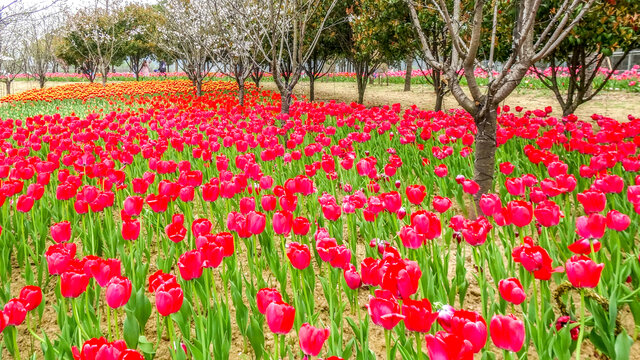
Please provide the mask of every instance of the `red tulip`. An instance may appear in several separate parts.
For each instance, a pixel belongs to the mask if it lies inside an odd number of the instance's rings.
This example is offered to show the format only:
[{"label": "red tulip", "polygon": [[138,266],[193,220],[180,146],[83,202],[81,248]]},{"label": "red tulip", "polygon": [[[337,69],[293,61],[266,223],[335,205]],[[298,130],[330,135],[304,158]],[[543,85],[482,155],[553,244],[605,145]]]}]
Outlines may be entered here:
[{"label": "red tulip", "polygon": [[[565,326],[569,324],[574,324],[577,322],[572,320],[571,320],[569,316],[561,316],[556,320],[555,325],[556,330],[559,331]],[[575,341],[579,338],[580,326],[576,326],[571,328],[570,332],[572,340]]]},{"label": "red tulip", "polygon": [[195,238],[196,238],[202,235],[208,234],[210,233],[213,226],[213,225],[210,220],[209,220],[205,218],[200,218],[193,221],[191,227],[192,233]]},{"label": "red tulip", "polygon": [[293,220],[292,229],[294,233],[294,234],[304,236],[308,234],[310,227],[310,223],[308,219],[304,217],[297,217]]},{"label": "red tulip", "polygon": [[122,360],[122,354],[126,349],[126,345],[124,341],[120,340],[110,343],[106,339],[101,337],[102,338],[94,338],[87,341],[83,344],[81,351],[74,346],[72,348],[72,352],[74,360]]},{"label": "red tulip", "polygon": [[629,227],[630,223],[630,219],[628,215],[619,212],[615,210],[610,210],[607,214],[606,218],[607,220],[607,227],[614,230],[619,231],[624,231]]},{"label": "red tulip", "polygon": [[347,268],[343,270],[343,274],[345,281],[347,285],[350,289],[354,290],[358,288],[362,285],[362,282],[360,274],[358,273],[356,268],[353,264],[349,264]]},{"label": "red tulip", "polygon": [[362,282],[370,286],[376,286],[380,285],[382,274],[381,263],[379,259],[369,258],[365,258],[361,263],[361,272]]},{"label": "red tulip", "polygon": [[563,271],[562,267],[552,268],[552,260],[546,250],[539,246],[533,245],[532,238],[526,237],[524,241],[524,244],[513,249],[512,256],[516,263],[521,263],[526,270],[533,273],[535,278],[541,280],[549,280],[553,272],[561,272]]},{"label": "red tulip", "polygon": [[158,270],[153,274],[149,277],[149,287],[148,289],[150,293],[154,293],[160,286],[166,283],[170,283],[177,284],[176,276],[171,274],[165,274],[162,270]]},{"label": "red tulip", "polygon": [[266,224],[266,219],[265,215],[259,212],[248,212],[246,219],[247,225],[247,229],[250,234],[256,235],[260,234],[264,231]]},{"label": "red tulip", "polygon": [[293,219],[291,213],[287,211],[277,211],[273,214],[272,223],[273,229],[276,234],[281,235],[288,235],[291,231]]},{"label": "red tulip", "polygon": [[560,210],[559,206],[554,202],[550,200],[545,201],[541,201],[536,207],[534,211],[534,215],[536,219],[542,226],[547,227],[554,226],[559,224],[560,218],[564,216]]},{"label": "red tulip", "polygon": [[601,274],[605,264],[597,264],[588,257],[575,255],[568,259],[565,266],[566,268],[567,276],[572,285],[579,288],[595,288],[600,280]]},{"label": "red tulip", "polygon": [[140,231],[140,223],[138,219],[130,219],[128,220],[123,220],[121,234],[124,240],[135,240],[139,237]]},{"label": "red tulip", "polygon": [[478,184],[474,181],[469,179],[465,179],[462,183],[463,189],[464,192],[470,194],[476,194],[480,189],[479,184]]},{"label": "red tulip", "polygon": [[311,254],[308,246],[306,245],[295,242],[292,242],[287,245],[287,249],[286,253],[293,267],[300,270],[307,268],[310,264],[311,258]]},{"label": "red tulip", "polygon": [[167,236],[172,242],[177,243],[181,242],[185,238],[187,234],[187,230],[182,222],[173,222],[165,227],[165,232]]},{"label": "red tulip", "polygon": [[7,317],[0,309],[0,332],[1,334],[6,327],[7,325]]},{"label": "red tulip", "polygon": [[533,210],[532,206],[529,202],[518,200],[508,202],[502,213],[507,224],[513,224],[519,227],[523,227],[528,225],[531,223],[533,216]]},{"label": "red tulip", "polygon": [[471,342],[472,346],[472,350],[475,354],[482,349],[486,343],[487,337],[487,328],[485,320],[483,319],[481,315],[475,312],[463,310],[455,310],[451,319],[451,333],[455,334],[458,336]]},{"label": "red tulip", "polygon": [[246,214],[250,211],[255,211],[256,205],[255,198],[251,197],[245,197],[241,199],[239,204],[240,206],[240,211],[242,214]]},{"label": "red tulip", "polygon": [[19,299],[10,299],[5,305],[3,310],[4,316],[6,319],[6,325],[12,326],[16,326],[21,325],[24,321],[27,314],[27,310],[24,305],[23,301]]},{"label": "red tulip", "polygon": [[276,196],[266,194],[268,195],[263,195],[261,198],[261,205],[263,210],[266,211],[274,211],[277,205],[277,200]]},{"label": "red tulip", "polygon": [[400,311],[400,307],[396,299],[390,291],[377,289],[379,290],[375,290],[375,297],[370,297],[369,302],[366,306],[370,317],[374,324],[382,327],[387,330],[393,329],[404,317]]},{"label": "red tulip", "polygon": [[434,168],[434,172],[436,176],[441,177],[441,178],[447,176],[448,172],[448,169],[446,165],[444,164],[440,164]]},{"label": "red tulip", "polygon": [[[581,238],[576,241],[567,247],[569,250],[575,254],[582,254],[587,255],[592,252],[592,245],[595,252],[599,251],[601,247],[601,243],[597,240],[592,240],[585,238]],[[592,244],[593,241],[593,246]]]},{"label": "red tulip", "polygon": [[386,211],[390,213],[395,213],[401,208],[402,204],[402,202],[401,197],[399,193],[395,191],[391,192],[380,195],[382,196],[384,206]]},{"label": "red tulip", "polygon": [[119,356],[118,360],[144,360],[144,356],[140,353],[137,351],[133,349],[126,349],[120,353],[120,358]]},{"label": "red tulip", "polygon": [[43,294],[41,289],[37,286],[33,285],[29,285],[22,288],[21,292],[19,297],[25,307],[27,311],[31,311],[36,308],[41,304],[43,298]]},{"label": "red tulip", "polygon": [[576,233],[580,236],[586,238],[594,238],[598,239],[603,237],[606,227],[607,223],[607,219],[602,215],[597,213],[593,213],[587,216],[581,216],[576,219]]},{"label": "red tulip", "polygon": [[403,226],[398,234],[402,242],[403,246],[412,249],[417,249],[422,246],[426,239],[423,234],[418,234],[412,226]]},{"label": "red tulip", "polygon": [[431,360],[473,360],[473,346],[471,342],[454,334],[443,331],[439,331],[434,335],[426,335],[426,340],[428,353]]},{"label": "red tulip", "polygon": [[406,189],[406,196],[410,203],[415,204],[419,204],[423,201],[427,194],[426,191],[426,187],[423,185],[409,185]]},{"label": "red tulip", "polygon": [[129,216],[139,216],[142,210],[144,203],[144,199],[139,196],[130,196],[125,199],[124,203],[124,207],[123,209],[125,213]]},{"label": "red tulip", "polygon": [[451,207],[452,203],[450,199],[445,197],[437,196],[435,196],[433,200],[432,205],[435,210],[440,213],[444,213],[445,212]]},{"label": "red tulip", "polygon": [[582,205],[584,209],[587,214],[591,213],[600,212],[605,209],[606,203],[606,198],[605,194],[599,191],[587,190],[577,194],[577,199]]},{"label": "red tulip", "polygon": [[438,316],[438,312],[432,312],[431,303],[426,299],[418,300],[404,299],[402,307],[402,312],[404,319],[405,327],[410,331],[425,333],[429,332],[433,323],[434,323]]},{"label": "red tulip", "polygon": [[282,297],[278,290],[274,288],[263,288],[257,292],[257,306],[260,313],[264,315],[268,306],[273,302],[282,302]]},{"label": "red tulip", "polygon": [[496,347],[505,350],[516,352],[520,351],[523,347],[525,336],[525,330],[524,323],[511,314],[506,316],[497,314],[492,317],[490,324],[490,333],[492,341]]},{"label": "red tulip", "polygon": [[522,303],[526,298],[526,294],[520,281],[516,278],[511,278],[500,280],[498,287],[501,297],[506,301],[518,305]]},{"label": "red tulip", "polygon": [[199,250],[192,250],[186,252],[180,256],[178,263],[179,270],[182,278],[187,281],[201,277],[203,272],[203,267],[202,256]]},{"label": "red tulip", "polygon": [[299,331],[299,344],[304,354],[311,356],[318,356],[324,344],[328,338],[330,334],[330,330],[327,328],[316,328],[312,326],[308,323],[304,323],[301,327]]},{"label": "red tulip", "polygon": [[85,261],[84,269],[86,274],[94,278],[99,286],[103,287],[107,286],[108,282],[114,277],[121,275],[121,264],[120,260],[116,259],[106,259],[96,258],[95,261]]},{"label": "red tulip", "polygon": [[71,236],[71,225],[69,221],[64,221],[54,224],[50,228],[50,232],[53,239],[56,243],[60,243],[65,242],[70,240]]},{"label": "red tulip", "polygon": [[509,194],[513,195],[514,196],[520,196],[524,195],[525,191],[525,186],[521,178],[507,178],[505,182],[505,186]]},{"label": "red tulip", "polygon": [[156,289],[156,307],[161,316],[168,316],[179,311],[182,306],[184,295],[181,287],[177,283],[169,282],[165,282]]},{"label": "red tulip", "polygon": [[482,195],[479,201],[479,206],[485,216],[491,216],[495,214],[500,212],[502,208],[501,198],[496,194],[487,193]]},{"label": "red tulip", "polygon": [[24,195],[19,196],[17,200],[16,206],[16,210],[25,213],[30,211],[34,204],[34,198],[31,196],[23,194]]},{"label": "red tulip", "polygon": [[86,291],[87,287],[89,283],[90,277],[83,272],[85,271],[78,269],[73,269],[65,272],[61,274],[60,283],[60,290],[63,297],[70,298],[76,298]]},{"label": "red tulip", "polygon": [[132,289],[132,285],[130,280],[124,277],[118,276],[112,278],[107,285],[105,295],[108,306],[114,309],[124,306],[128,302],[131,295]]},{"label": "red tulip", "polygon": [[477,246],[481,245],[485,243],[488,235],[492,228],[491,223],[485,218],[481,216],[475,220],[471,221],[469,220],[464,222],[464,227],[461,231],[464,241],[473,246]]},{"label": "red tulip", "polygon": [[416,212],[411,214],[411,223],[417,233],[424,235],[426,239],[433,239],[439,237],[441,234],[441,225],[440,218],[436,214],[422,210]]},{"label": "red tulip", "polygon": [[268,326],[271,331],[276,334],[285,334],[289,333],[293,326],[295,315],[295,308],[292,306],[281,301],[278,302],[274,301],[267,306],[265,315]]},{"label": "red tulip", "polygon": [[47,262],[48,270],[51,275],[58,275],[64,272],[67,268],[72,259],[75,257],[76,251],[76,245],[73,243],[61,243],[50,246],[45,253],[45,257]]},{"label": "red tulip", "polygon": [[506,175],[509,175],[514,171],[515,167],[509,162],[504,162],[499,164],[499,168],[500,172]]}]

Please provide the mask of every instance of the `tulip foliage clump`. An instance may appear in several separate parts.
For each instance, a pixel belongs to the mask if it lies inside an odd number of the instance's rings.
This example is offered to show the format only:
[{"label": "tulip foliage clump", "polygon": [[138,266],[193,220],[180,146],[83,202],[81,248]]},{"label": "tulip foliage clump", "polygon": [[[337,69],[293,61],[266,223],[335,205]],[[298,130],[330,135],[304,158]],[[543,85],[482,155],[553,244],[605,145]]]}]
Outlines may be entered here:
[{"label": "tulip foliage clump", "polygon": [[591,118],[555,117],[551,108],[529,111],[503,106],[497,119],[497,173],[492,190],[477,197],[480,187],[473,180],[475,121],[465,110],[435,112],[397,105],[371,108],[356,104],[293,101],[290,114],[280,114],[280,95],[250,87],[244,106],[238,105],[236,84],[220,82],[207,85],[205,95],[197,98],[186,83],[166,81],[149,90],[139,83],[123,83],[101,90],[90,84],[15,96],[0,112],[0,327],[4,353],[16,358],[72,359],[379,359],[471,359],[475,357],[520,359],[627,358],[639,348],[634,341],[640,321],[640,265],[636,224],[640,219],[640,118],[630,117],[624,122],[596,115]]}]

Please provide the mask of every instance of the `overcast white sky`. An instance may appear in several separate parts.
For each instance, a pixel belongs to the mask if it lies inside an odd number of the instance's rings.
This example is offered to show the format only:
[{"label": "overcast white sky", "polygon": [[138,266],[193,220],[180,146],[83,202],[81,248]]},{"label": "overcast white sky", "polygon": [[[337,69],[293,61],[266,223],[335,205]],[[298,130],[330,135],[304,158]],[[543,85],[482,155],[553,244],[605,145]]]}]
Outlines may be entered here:
[{"label": "overcast white sky", "polygon": [[[106,0],[58,0],[56,5],[62,4],[66,4],[69,8],[74,9],[78,9],[82,7],[91,6],[95,6],[96,3],[102,4],[104,6]],[[45,6],[54,0],[22,0],[23,4],[27,7],[36,6]],[[117,2],[131,3],[154,4],[158,2],[158,0],[108,0],[112,3]],[[14,0],[0,0],[0,4],[6,4],[11,2]]]}]

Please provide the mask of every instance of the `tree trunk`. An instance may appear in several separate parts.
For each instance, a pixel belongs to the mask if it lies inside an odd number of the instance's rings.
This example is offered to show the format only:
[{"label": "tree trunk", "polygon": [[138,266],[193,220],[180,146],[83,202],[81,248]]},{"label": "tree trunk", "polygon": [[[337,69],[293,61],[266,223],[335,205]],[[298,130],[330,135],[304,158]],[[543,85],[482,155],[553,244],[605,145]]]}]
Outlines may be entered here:
[{"label": "tree trunk", "polygon": [[488,193],[492,190],[495,166],[495,156],[497,144],[496,140],[497,122],[497,108],[488,109],[482,108],[474,115],[474,119],[477,129],[475,140],[474,181],[480,186],[480,190],[474,196],[475,203],[477,204],[482,194]]},{"label": "tree trunk", "polygon": [[366,90],[367,82],[367,78],[364,77],[363,74],[356,73],[357,86],[358,94],[358,101],[357,99],[358,104],[363,104],[365,91]]},{"label": "tree trunk", "polygon": [[578,106],[578,102],[577,101],[573,101],[569,103],[569,102],[563,104],[562,108],[563,112],[563,116],[567,116],[574,113]]},{"label": "tree trunk", "polygon": [[283,114],[289,114],[290,112],[290,108],[292,100],[292,93],[288,89],[281,93],[281,109],[280,113]]},{"label": "tree trunk", "polygon": [[309,76],[309,83],[310,81],[309,87],[310,85],[309,92],[309,99],[312,103],[315,99],[315,77],[316,76],[313,75]]},{"label": "tree trunk", "polygon": [[11,83],[12,82],[8,81],[5,83],[6,89],[6,95],[12,94],[11,93]]},{"label": "tree trunk", "polygon": [[366,64],[359,63],[361,64],[354,64],[355,69],[356,79],[358,94],[358,104],[363,104],[365,91],[366,89],[368,78],[368,72],[366,68]]},{"label": "tree trunk", "polygon": [[406,92],[411,91],[412,69],[413,71],[412,65],[413,67],[413,58],[412,56],[408,56],[405,60],[406,64],[406,70],[404,87],[404,91]]},{"label": "tree trunk", "polygon": [[106,86],[107,81],[107,77],[109,65],[107,65],[102,67],[102,85],[105,86]]},{"label": "tree trunk", "polygon": [[435,102],[434,111],[441,111],[442,109],[444,97],[444,91],[443,91],[440,89],[436,91],[436,100]]},{"label": "tree trunk", "polygon": [[195,82],[196,91],[196,95],[199,97],[203,95],[202,86],[202,79],[196,79]]},{"label": "tree trunk", "polygon": [[244,80],[240,81],[238,81],[238,92],[239,106],[243,107],[245,102],[245,87]]},{"label": "tree trunk", "polygon": [[46,77],[41,75],[38,79],[39,83],[40,89],[43,89],[45,87]]}]

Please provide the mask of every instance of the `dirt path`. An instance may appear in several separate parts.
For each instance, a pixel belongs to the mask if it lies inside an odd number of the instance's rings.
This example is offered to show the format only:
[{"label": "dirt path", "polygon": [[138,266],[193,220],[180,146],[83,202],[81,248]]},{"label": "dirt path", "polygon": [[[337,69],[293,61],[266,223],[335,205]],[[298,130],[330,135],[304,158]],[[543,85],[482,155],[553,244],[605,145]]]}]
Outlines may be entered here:
[{"label": "dirt path", "polygon": [[[368,85],[365,95],[365,106],[379,106],[396,103],[400,103],[404,108],[415,104],[421,108],[432,109],[435,102],[432,87],[428,85],[412,85],[412,91],[404,93],[402,84],[376,85]],[[593,100],[579,107],[575,114],[582,118],[589,117],[595,113],[604,115],[619,120],[626,120],[630,113],[640,117],[640,93],[617,92],[613,91],[599,93]],[[560,106],[551,92],[546,90],[518,89],[504,102],[512,107],[521,106],[526,109],[541,109],[547,106],[552,106],[557,117],[561,115]],[[355,82],[317,82],[315,85],[317,101],[326,101],[333,100],[351,102],[357,100],[357,91]],[[296,94],[309,96],[309,84],[305,82],[296,85]],[[453,96],[446,96],[444,103],[444,109],[459,107]],[[264,89],[277,91],[274,83],[265,81],[262,85]]]}]

